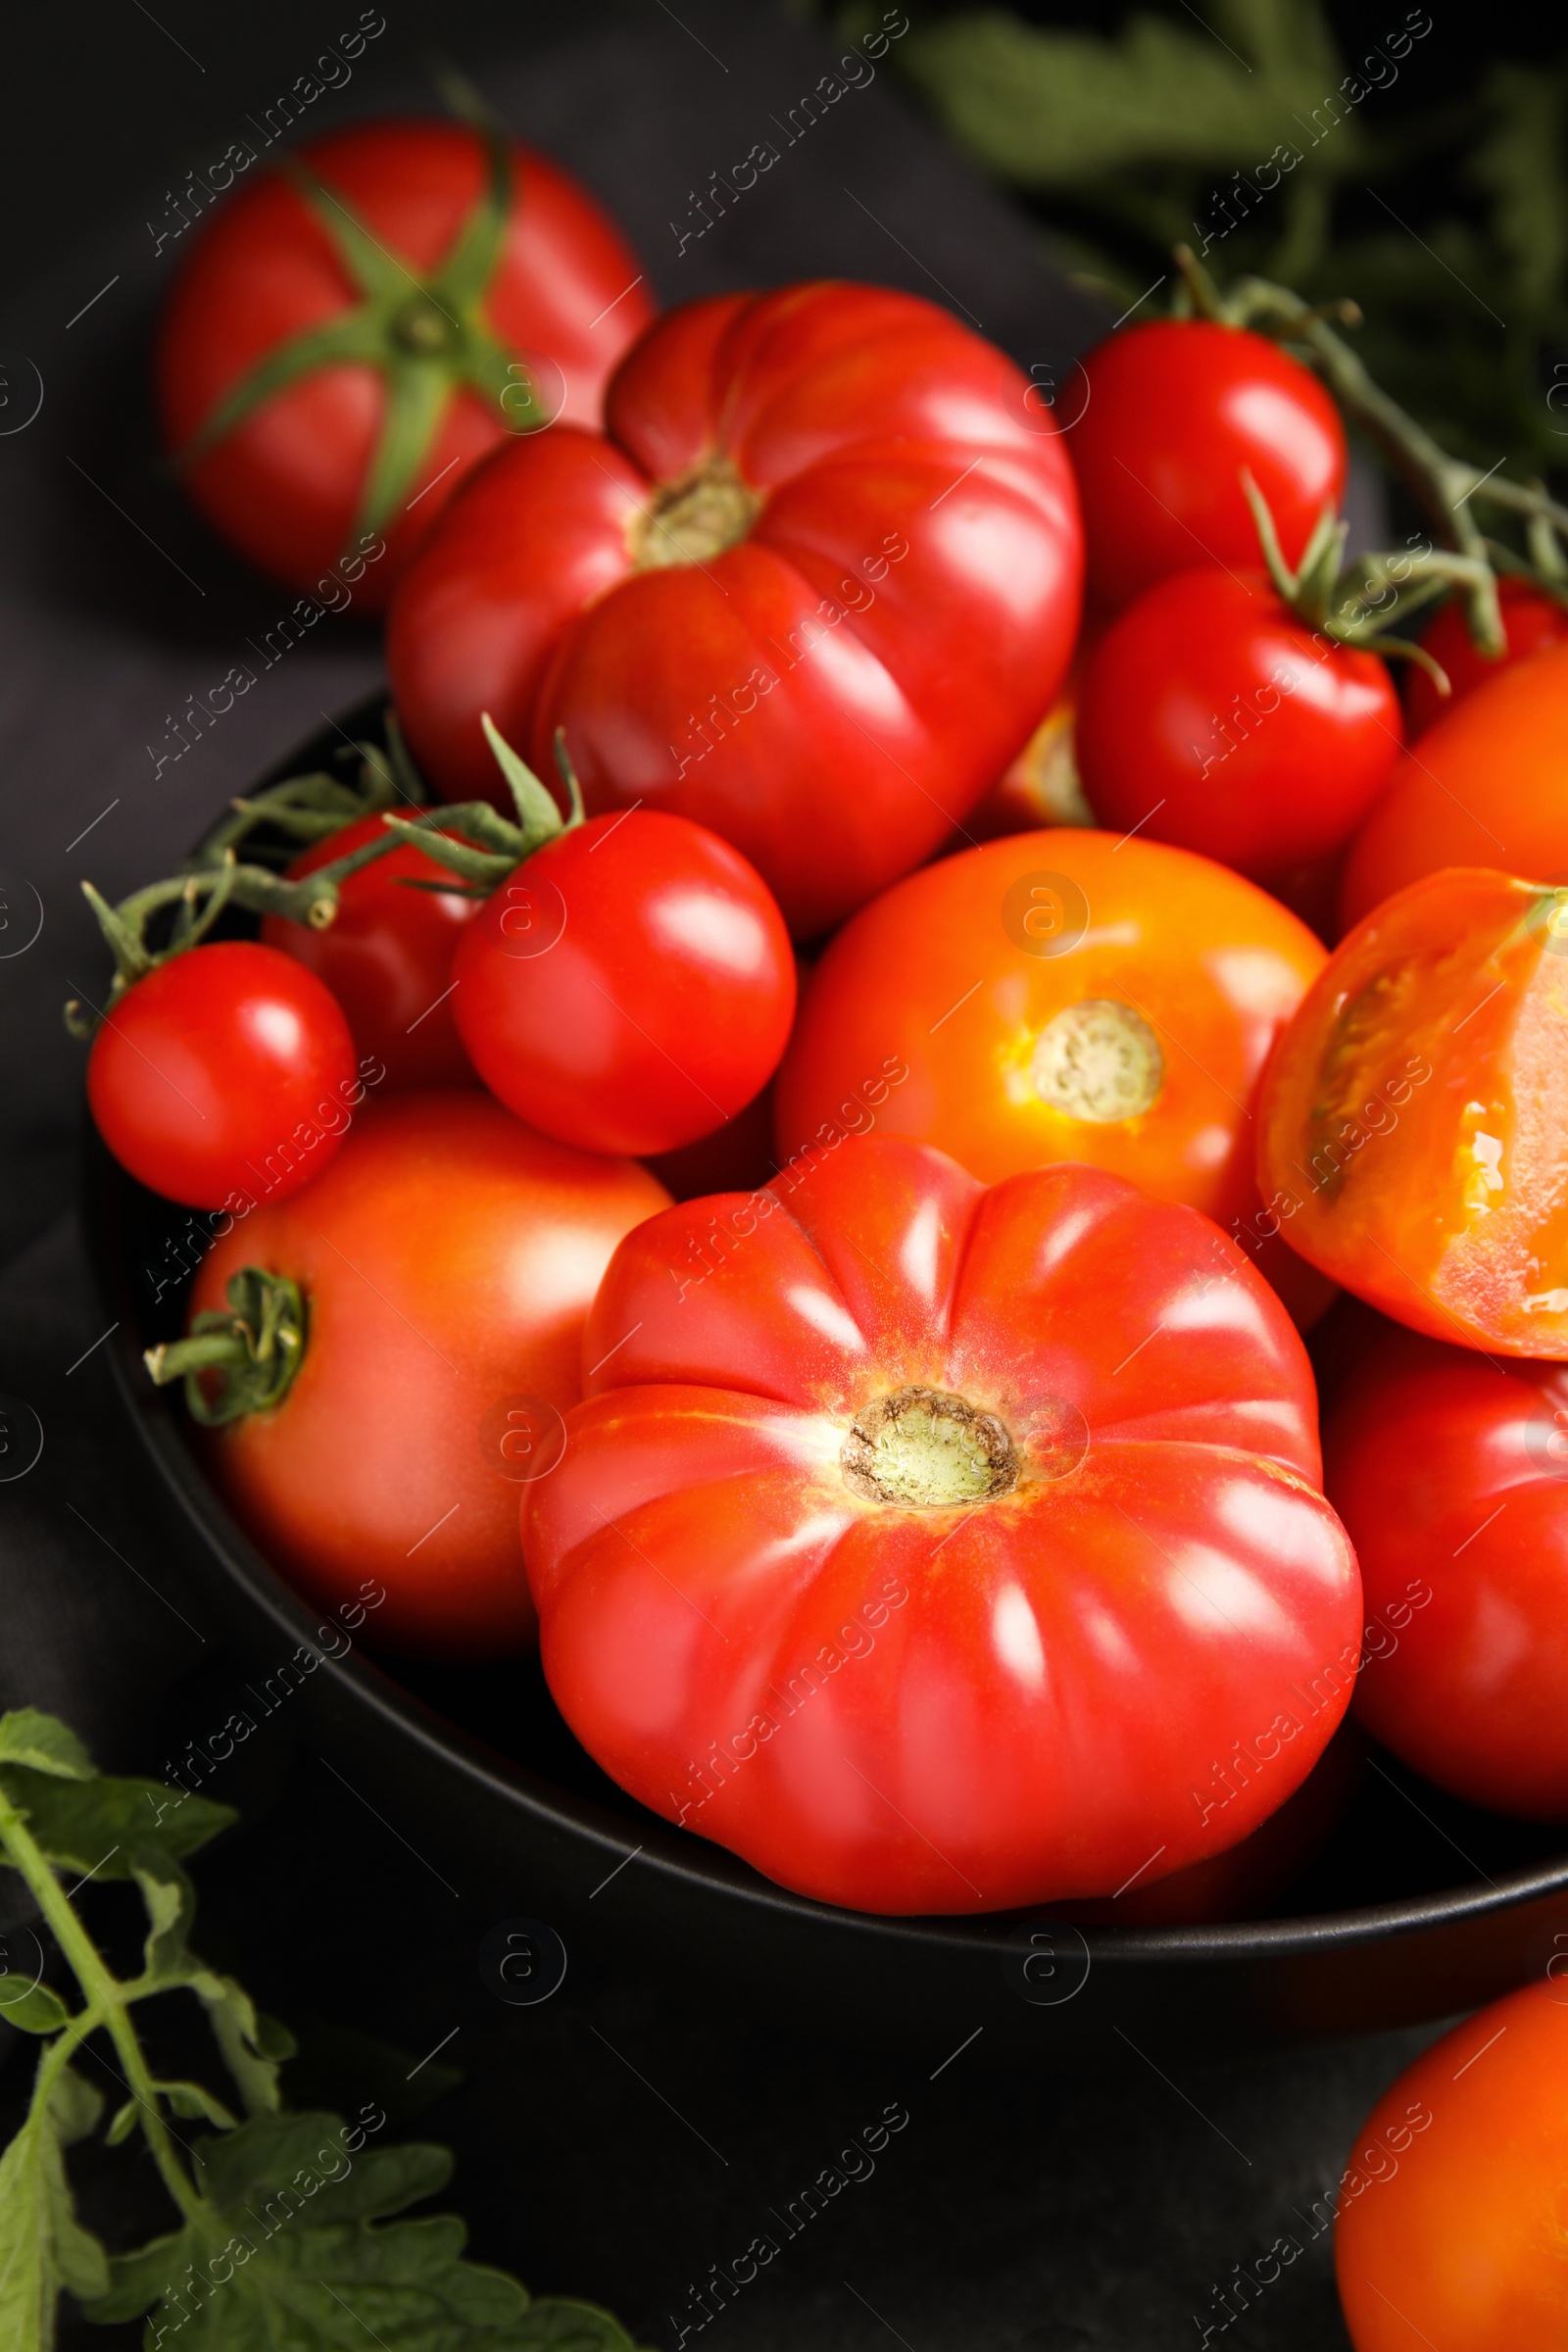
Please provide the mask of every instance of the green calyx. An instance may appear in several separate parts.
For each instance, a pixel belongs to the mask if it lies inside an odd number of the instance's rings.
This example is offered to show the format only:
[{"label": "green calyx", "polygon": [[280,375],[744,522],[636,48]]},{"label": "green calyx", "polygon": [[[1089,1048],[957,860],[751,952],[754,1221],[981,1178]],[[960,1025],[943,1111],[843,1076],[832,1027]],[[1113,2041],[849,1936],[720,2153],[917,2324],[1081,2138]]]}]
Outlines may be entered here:
[{"label": "green calyx", "polygon": [[358,298],[351,308],[274,347],[227,391],[178,457],[185,467],[195,464],[278,392],[327,367],[368,366],[382,375],[387,395],[380,435],[366,475],[351,538],[384,530],[404,509],[453,398],[466,388],[513,433],[538,429],[551,421],[529,371],[484,323],[483,303],[499,261],[514,204],[514,170],[505,129],[466,82],[448,74],[441,86],[454,112],[482,141],[487,167],[484,186],[437,269],[425,275],[375,237],[337,191],[291,157],[280,165],[323,230]]},{"label": "green calyx", "polygon": [[[516,822],[507,819],[487,802],[445,805],[409,819],[389,812],[383,819],[392,837],[409,842],[460,879],[460,895],[487,899],[530,855],[583,822],[585,814],[580,785],[565,749],[564,730],[558,727],[554,741],[555,759],[570,807],[564,818],[552,793],[500,733],[487,710],[481,714],[481,727],[514,800]],[[437,891],[450,887],[437,882],[414,881],[408,886]]]},{"label": "green calyx", "polygon": [[249,1265],[231,1277],[226,1287],[227,1309],[207,1309],[194,1316],[188,1338],[147,1350],[144,1359],[154,1383],[162,1387],[183,1378],[186,1402],[191,1417],[204,1426],[224,1426],[257,1411],[274,1409],[284,1399],[304,1358],[307,1334],[306,1305],[298,1283]]},{"label": "green calyx", "polygon": [[[88,881],[81,886],[116,960],[106,1005],[95,1009],[74,999],[64,1008],[68,1030],[85,1042],[129,987],[160,965],[207,940],[226,907],[236,906],[257,914],[277,914],[318,930],[335,920],[341,883],[391,849],[391,839],[370,841],[293,882],[277,869],[306,846],[397,802],[420,807],[428,796],[404,743],[393,712],[385,716],[386,750],[365,740],[347,747],[360,759],[358,781],[322,770],[295,777],[244,799],[236,799],[175,876],[151,884],[112,906]],[[241,844],[253,854],[241,860]]]},{"label": "green calyx", "polygon": [[[1270,335],[1320,375],[1350,423],[1359,429],[1408,492],[1428,523],[1432,543],[1422,550],[1367,555],[1341,571],[1344,529],[1326,513],[1298,568],[1293,574],[1279,558],[1277,537],[1254,484],[1247,488],[1274,585],[1301,617],[1341,641],[1418,661],[1446,692],[1447,677],[1417,645],[1390,632],[1393,622],[1449,594],[1460,596],[1476,647],[1493,658],[1506,651],[1496,585],[1499,572],[1525,577],[1546,595],[1568,608],[1568,566],[1558,535],[1568,531],[1568,508],[1553,500],[1541,482],[1522,483],[1452,457],[1377,384],[1339,329],[1358,326],[1362,313],[1351,301],[1313,306],[1286,287],[1246,275],[1223,292],[1185,244],[1173,254],[1180,278],[1172,315],[1203,318]],[[1512,516],[1526,543],[1522,553],[1487,534],[1478,514],[1485,508]]]}]

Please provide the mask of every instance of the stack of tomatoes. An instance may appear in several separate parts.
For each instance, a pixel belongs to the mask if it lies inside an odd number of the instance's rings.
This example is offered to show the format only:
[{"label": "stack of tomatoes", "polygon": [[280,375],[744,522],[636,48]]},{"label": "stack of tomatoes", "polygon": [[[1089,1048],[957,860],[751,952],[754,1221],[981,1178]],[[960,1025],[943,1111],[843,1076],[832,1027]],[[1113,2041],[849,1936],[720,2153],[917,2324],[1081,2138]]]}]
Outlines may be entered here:
[{"label": "stack of tomatoes", "polygon": [[[465,1657],[541,1644],[552,1690],[582,1743],[638,1799],[810,1895],[886,1912],[959,1912],[1066,1900],[1143,1919],[1265,1903],[1323,1835],[1354,1773],[1347,1714],[1445,1787],[1511,1812],[1568,1814],[1568,1127],[1564,1127],[1568,662],[1561,606],[1538,583],[1505,598],[1506,657],[1472,657],[1456,606],[1432,628],[1453,707],[1408,714],[1376,647],[1313,627],[1278,583],[1315,560],[1346,485],[1345,428],[1322,381],[1276,340],[1208,318],[1129,327],[1089,357],[1087,408],[1063,435],[1009,360],[930,303],[881,288],[822,282],[699,301],[645,322],[635,266],[579,190],[491,133],[366,125],[220,215],[170,317],[168,374],[203,325],[191,286],[270,296],[172,426],[211,514],[289,577],[362,524],[385,533],[389,666],[400,734],[428,789],[314,834],[279,883],[254,882],[262,937],[213,937],[183,901],[169,933],[105,909],[121,968],[88,1062],[93,1113],[131,1173],[210,1219],[187,1333],[151,1360],[185,1393],[234,1510],[286,1576],[324,1603],[373,1565],[392,1641]],[[1308,1331],[1344,1288],[1321,1357],[1355,1355],[1321,1452]],[[403,263],[392,290],[323,199]]]}]

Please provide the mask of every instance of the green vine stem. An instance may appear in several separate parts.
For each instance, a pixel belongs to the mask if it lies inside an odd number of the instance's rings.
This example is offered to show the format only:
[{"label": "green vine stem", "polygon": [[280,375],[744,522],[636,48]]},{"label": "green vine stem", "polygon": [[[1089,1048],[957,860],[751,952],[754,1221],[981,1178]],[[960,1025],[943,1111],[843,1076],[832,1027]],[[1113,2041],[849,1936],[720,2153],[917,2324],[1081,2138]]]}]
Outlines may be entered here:
[{"label": "green vine stem", "polygon": [[[461,879],[466,895],[485,899],[539,848],[586,821],[581,787],[566,752],[564,728],[557,728],[553,751],[570,808],[564,819],[553,795],[501,734],[488,711],[481,714],[481,728],[512,792],[517,814],[514,823],[485,802],[447,805],[409,820],[391,813],[383,818],[393,838],[410,841]],[[414,888],[441,889],[438,883],[415,883]],[[466,840],[450,839],[452,832],[466,835]]]},{"label": "green vine stem", "polygon": [[154,2082],[127,2012],[137,1986],[122,1984],[113,1976],[74,1911],[51,1867],[28,1831],[24,1817],[0,1785],[0,1844],[31,1892],[78,1984],[84,2002],[40,2060],[28,2121],[39,2116],[57,2078],[76,2046],[101,2025],[110,2034],[128,2089],[137,2103],[140,2126],[165,2185],[185,2220],[200,2220],[201,2198],[177,2158]]},{"label": "green vine stem", "polygon": [[[223,1426],[255,1411],[275,1408],[286,1395],[303,1362],[307,1339],[307,1311],[301,1289],[294,1280],[249,1265],[231,1277],[226,1287],[227,1308],[202,1310],[193,1319],[189,1337],[146,1350],[144,1361],[156,1386],[184,1380],[186,1405],[193,1419],[205,1427]],[[214,1393],[209,1395],[203,1375],[219,1374]]]},{"label": "green vine stem", "polygon": [[1257,277],[1242,277],[1224,294],[1187,246],[1180,245],[1173,256],[1182,280],[1183,309],[1225,323],[1260,329],[1303,350],[1347,415],[1362,431],[1408,489],[1446,549],[1468,560],[1469,569],[1451,575],[1463,598],[1472,636],[1481,650],[1495,657],[1506,650],[1495,584],[1496,554],[1474,511],[1484,506],[1514,514],[1524,519],[1531,561],[1509,554],[1501,568],[1526,575],[1564,602],[1563,561],[1554,534],[1568,528],[1568,509],[1552,499],[1541,483],[1521,484],[1452,457],[1375,382],[1359,358],[1330,322],[1354,327],[1361,314],[1351,302],[1312,307],[1292,291]]}]

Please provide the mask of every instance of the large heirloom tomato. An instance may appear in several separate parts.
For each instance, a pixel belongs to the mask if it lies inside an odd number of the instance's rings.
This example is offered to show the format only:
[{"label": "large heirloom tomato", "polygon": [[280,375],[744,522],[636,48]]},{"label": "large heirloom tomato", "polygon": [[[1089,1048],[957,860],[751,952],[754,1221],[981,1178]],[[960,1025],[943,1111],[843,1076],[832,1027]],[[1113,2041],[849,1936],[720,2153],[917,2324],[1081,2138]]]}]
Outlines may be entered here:
[{"label": "large heirloom tomato", "polygon": [[987,1184],[1058,1159],[1092,1162],[1228,1224],[1305,1314],[1328,1295],[1258,1223],[1252,1168],[1251,1101],[1272,1044],[1326,958],[1322,945],[1283,906],[1234,872],[1176,848],[1063,828],[988,843],[911,875],[857,915],[832,942],[808,984],[776,1087],[778,1155],[871,1126],[945,1150]]},{"label": "large heirloom tomato", "polygon": [[558,428],[508,447],[464,489],[422,547],[393,604],[387,651],[398,709],[419,762],[449,798],[489,797],[497,789],[482,711],[545,773],[561,726],[593,811],[643,804],[688,815],[735,844],[770,884],[796,936],[816,934],[937,849],[1019,749],[1066,671],[1078,615],[1081,562],[1075,491],[1055,427],[1026,405],[1027,383],[1008,360],[933,305],[877,287],[816,283],[691,303],[657,323],[618,368],[606,398],[607,437]]},{"label": "large heirloom tomato", "polygon": [[353,578],[361,608],[379,608],[403,560],[476,461],[509,435],[563,418],[596,424],[606,378],[652,312],[635,259],[607,216],[559,165],[511,141],[488,142],[458,123],[412,120],[364,123],[297,149],[291,174],[270,172],[244,187],[204,225],[174,285],[160,330],[156,381],[165,434],[196,501],[219,529],[263,568],[300,589],[316,590],[357,532],[381,533],[387,553]]},{"label": "large heirloom tomato", "polygon": [[1113,1892],[1134,1875],[1170,1873],[1241,1840],[1301,1783],[1346,1709],[1359,1647],[1359,1580],[1346,1535],[1319,1491],[1313,1377],[1289,1318],[1235,1247],[1202,1217],[1082,1165],[1043,1169],[987,1191],[943,1153],[870,1137],[804,1161],[758,1194],[710,1197],[652,1219],[616,1250],[584,1335],[590,1396],[568,1416],[564,1457],[524,1500],[524,1544],[550,1687],[576,1736],[624,1788],[661,1814],[728,1845],[777,1881],[818,1898],[885,1913],[971,1912]]},{"label": "large heirloom tomato", "polygon": [[1331,396],[1305,368],[1265,336],[1208,320],[1156,320],[1112,334],[1086,359],[1089,402],[1069,441],[1083,503],[1091,586],[1109,605],[1120,606],[1155,582],[1205,558],[1216,566],[1248,567],[1258,562],[1258,533],[1240,477],[1249,468],[1271,508],[1287,563],[1298,564],[1324,506],[1339,507],[1348,462],[1344,428]]},{"label": "large heirloom tomato", "polygon": [[202,1264],[191,1298],[192,1315],[223,1311],[230,1282],[250,1267],[297,1286],[304,1326],[298,1368],[280,1397],[210,1431],[211,1465],[234,1511],[262,1550],[301,1590],[328,1608],[372,1572],[387,1588],[376,1634],[402,1646],[457,1655],[494,1655],[525,1645],[534,1624],[517,1540],[518,1482],[549,1471],[561,1442],[561,1413],[580,1396],[579,1347],[586,1308],[616,1242],[668,1197],[641,1166],[576,1152],[538,1137],[475,1090],[407,1094],[365,1114],[328,1169],[301,1199],[232,1219]]},{"label": "large heirloom tomato", "polygon": [[1417,745],[1396,763],[1352,848],[1343,881],[1342,907],[1346,927],[1357,922],[1385,899],[1425,875],[1449,866],[1490,867],[1549,882],[1568,881],[1568,644],[1503,667],[1425,731]]},{"label": "large heirloom tomato", "polygon": [[1335,2246],[1337,2281],[1347,2324],[1356,2352],[1545,2352],[1563,2342],[1568,2314],[1568,1987],[1559,1967],[1568,1939],[1559,1934],[1547,1976],[1470,2017],[1429,2047],[1379,2099],[1357,2136],[1340,2185]]},{"label": "large heirloom tomato", "polygon": [[1257,1111],[1258,1186],[1294,1249],[1327,1275],[1395,1318],[1436,1338],[1525,1356],[1568,1358],[1568,895],[1486,870],[1452,869],[1429,875],[1383,904],[1343,941],[1297,1009],[1267,1071]]},{"label": "large heirloom tomato", "polygon": [[1476,1351],[1396,1332],[1377,1344],[1341,1392],[1325,1433],[1326,1488],[1355,1544],[1365,1587],[1369,1650],[1356,1688],[1355,1714],[1378,1739],[1433,1781],[1471,1801],[1508,1814],[1568,1820],[1568,1369],[1559,1364],[1498,1363]]}]

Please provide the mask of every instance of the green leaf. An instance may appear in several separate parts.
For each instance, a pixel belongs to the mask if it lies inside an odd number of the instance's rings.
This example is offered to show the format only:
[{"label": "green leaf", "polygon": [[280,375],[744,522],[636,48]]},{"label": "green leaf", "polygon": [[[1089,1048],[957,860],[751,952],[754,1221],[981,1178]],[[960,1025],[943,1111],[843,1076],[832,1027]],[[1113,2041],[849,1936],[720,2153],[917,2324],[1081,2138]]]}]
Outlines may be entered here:
[{"label": "green leaf", "polygon": [[612,2316],[596,2306],[565,2298],[547,2298],[530,2302],[514,2339],[518,2352],[638,2352],[631,2337]]},{"label": "green leaf", "polygon": [[83,1744],[73,1731],[57,1718],[33,1709],[19,1709],[0,1715],[0,1764],[18,1764],[45,1774],[77,1781],[95,1778],[95,1768]]},{"label": "green leaf", "polygon": [[200,2083],[189,2080],[155,2080],[154,2089],[168,2101],[177,2115],[194,2120],[205,2120],[223,2132],[237,2128],[237,2120],[228,2109]]},{"label": "green leaf", "polygon": [[179,1864],[160,1849],[143,1844],[127,1850],[130,1871],[142,1894],[149,1925],[144,1946],[144,1971],[152,1985],[181,1984],[191,1967],[185,1939],[194,1910],[194,1889]]},{"label": "green leaf", "polygon": [[236,1819],[232,1810],[201,1796],[172,1790],[162,1783],[129,1778],[98,1777],[86,1782],[66,1781],[23,1764],[0,1763],[0,1786],[26,1816],[29,1830],[48,1860],[61,1868],[122,1881],[133,1876],[132,1859],[155,1847],[175,1858],[192,1853]]},{"label": "green leaf", "polygon": [[0,2157],[0,2342],[8,2352],[50,2352],[55,2342],[59,2292],[63,2286],[83,2299],[104,2293],[110,2274],[102,2245],[77,2222],[62,2154],[65,2146],[90,2125],[101,2103],[88,2085],[66,2069],[44,2108],[33,2113]]},{"label": "green leaf", "polygon": [[70,2012],[52,1987],[24,1976],[9,1973],[0,1977],[0,2021],[28,2034],[54,2034],[70,2021]]},{"label": "green leaf", "polygon": [[295,2051],[294,2037],[279,2023],[257,2012],[247,1991],[235,1981],[200,1966],[184,1980],[202,2000],[225,2064],[249,2116],[276,2113],[280,2105],[279,2069]]},{"label": "green leaf", "polygon": [[312,373],[333,366],[356,365],[383,368],[387,357],[386,328],[377,314],[356,310],[307,329],[272,348],[217,402],[196,433],[178,454],[178,463],[188,467],[247,419],[264,402]]},{"label": "green leaf", "polygon": [[520,855],[525,857],[564,829],[564,820],[552,794],[496,728],[488,711],[481,713],[481,726],[491,750],[512,791],[524,839]]},{"label": "green leaf", "polygon": [[387,369],[384,417],[378,441],[365,478],[355,526],[356,532],[380,531],[398,514],[433,443],[438,424],[453,393],[452,370],[444,360],[399,356]]},{"label": "green leaf", "polygon": [[[112,2265],[112,2287],[88,2307],[90,2319],[123,2321],[156,2307],[150,2340],[178,2327],[182,2352],[362,2352],[368,2336],[386,2352],[514,2352],[528,2297],[515,2279],[461,2260],[465,2228],[456,2218],[388,2221],[446,2182],[452,2161],[445,2150],[416,2145],[374,2149],[333,2116],[259,2117],[198,2149],[204,2198],[198,2222]],[[613,2352],[615,2337],[584,2338],[584,2352]]]}]

